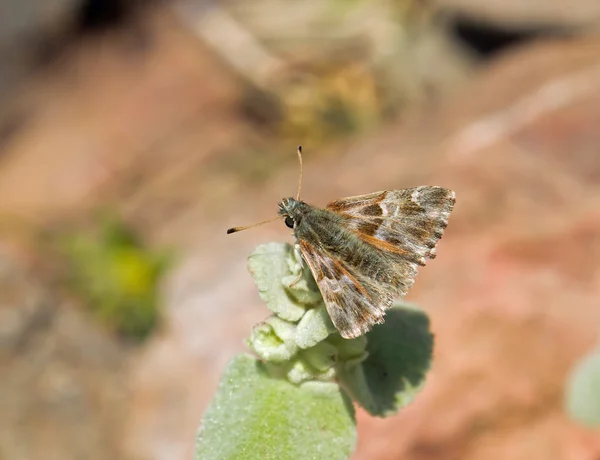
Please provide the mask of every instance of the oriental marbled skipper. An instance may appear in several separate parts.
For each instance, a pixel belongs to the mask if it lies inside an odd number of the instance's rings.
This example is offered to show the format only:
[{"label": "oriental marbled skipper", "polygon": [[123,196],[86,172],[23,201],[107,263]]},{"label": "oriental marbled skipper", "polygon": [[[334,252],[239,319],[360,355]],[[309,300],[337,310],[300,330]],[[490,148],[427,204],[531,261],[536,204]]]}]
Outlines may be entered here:
[{"label": "oriental marbled skipper", "polygon": [[297,198],[283,198],[279,205],[278,217],[250,226],[227,229],[227,233],[233,233],[283,217],[296,238],[295,253],[300,254],[310,269],[322,294],[328,313],[343,338],[355,338],[369,331],[373,325],[384,322],[385,312],[392,304],[395,297],[404,296],[413,283],[419,265],[424,266],[427,260],[436,257],[435,245],[442,236],[455,202],[455,192],[438,186],[421,186],[407,189],[379,192],[336,200],[330,203],[323,210],[299,200],[302,178],[302,150],[299,146],[300,175]]}]

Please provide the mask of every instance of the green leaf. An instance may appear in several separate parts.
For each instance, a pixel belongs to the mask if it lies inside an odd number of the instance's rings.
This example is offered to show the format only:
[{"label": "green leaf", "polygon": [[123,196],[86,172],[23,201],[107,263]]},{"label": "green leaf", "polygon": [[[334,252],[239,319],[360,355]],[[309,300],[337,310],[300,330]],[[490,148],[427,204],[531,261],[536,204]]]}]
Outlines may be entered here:
[{"label": "green leaf", "polygon": [[[300,356],[299,358],[292,361],[289,366],[281,366],[281,369],[278,369],[274,366],[269,367],[272,376],[281,376],[285,378],[294,385],[298,386],[301,384],[313,381],[333,382],[335,375],[335,370],[332,366],[331,369],[321,370],[311,365],[310,361],[303,356]],[[281,375],[281,370],[284,369],[288,372],[284,375]]]},{"label": "green leaf", "polygon": [[92,309],[97,317],[116,332],[126,337],[142,340],[151,333],[158,319],[159,309],[157,290],[161,279],[171,262],[171,255],[166,252],[158,251],[144,246],[130,229],[123,222],[113,219],[103,221],[99,230],[88,233],[66,233],[59,238],[61,254],[66,257],[69,269],[67,282],[71,288],[77,291],[86,305]]},{"label": "green leaf", "polygon": [[230,363],[223,376],[217,393],[204,415],[197,439],[195,458],[199,460],[249,460],[348,459],[356,444],[356,432],[353,406],[333,382],[309,382],[296,386],[284,380],[271,377],[262,363],[248,355],[239,355]]},{"label": "green leaf", "polygon": [[257,247],[255,251],[248,257],[248,269],[253,277],[261,298],[266,303],[268,308],[279,317],[288,321],[298,321],[304,314],[305,310],[288,292],[282,281],[285,278],[293,275],[288,262],[293,257],[293,249],[289,244],[281,243],[268,243]]},{"label": "green leaf", "polygon": [[294,340],[296,328],[295,324],[285,321],[274,315],[253,328],[251,336],[247,341],[247,345],[255,351],[260,358],[267,361],[278,362],[282,362],[290,360],[296,353],[298,348]]},{"label": "green leaf", "polygon": [[358,363],[351,361],[343,362],[338,366],[337,373],[340,383],[350,396],[373,415],[382,416],[391,415],[411,402],[423,385],[431,361],[433,348],[433,337],[429,330],[429,320],[425,313],[406,304],[397,304],[386,313],[385,323],[375,326],[367,335],[366,358]]},{"label": "green leaf", "polygon": [[573,371],[567,386],[566,399],[567,410],[573,418],[586,425],[593,427],[600,427],[600,350],[596,350],[595,352],[587,356],[578,363]]},{"label": "green leaf", "polygon": [[331,332],[337,332],[331,320],[323,302],[318,307],[307,310],[298,324],[296,332],[296,342],[299,347],[305,349],[314,346],[328,337]]},{"label": "green leaf", "polygon": [[301,358],[307,362],[312,367],[322,372],[325,372],[334,367],[338,354],[337,348],[333,345],[327,342],[320,342],[315,346],[301,351],[300,354]]}]

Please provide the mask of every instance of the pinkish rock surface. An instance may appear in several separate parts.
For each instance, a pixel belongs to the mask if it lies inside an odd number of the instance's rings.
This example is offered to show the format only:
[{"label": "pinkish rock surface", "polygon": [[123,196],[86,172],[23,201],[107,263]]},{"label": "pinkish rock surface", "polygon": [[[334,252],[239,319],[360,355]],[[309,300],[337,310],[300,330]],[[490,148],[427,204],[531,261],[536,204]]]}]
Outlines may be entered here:
[{"label": "pinkish rock surface", "polygon": [[[408,298],[429,312],[436,337],[435,361],[425,389],[410,407],[391,419],[374,419],[359,411],[359,444],[354,459],[461,459],[596,460],[600,457],[600,433],[580,428],[562,412],[564,382],[572,365],[596,342],[600,325],[600,212],[597,204],[600,197],[600,39],[594,38],[533,45],[508,55],[479,72],[461,94],[406,121],[319,157],[305,145],[304,199],[321,206],[331,199],[383,189],[437,183],[457,190],[457,204],[435,260],[422,270]],[[133,98],[99,99],[79,134],[72,138],[63,125],[76,122],[81,107],[77,101],[52,108],[53,116],[42,117],[29,134],[15,140],[0,176],[0,209],[25,209],[26,217],[79,213],[88,206],[81,197],[114,198],[150,241],[177,245],[186,256],[166,281],[164,323],[123,372],[129,393],[126,422],[119,440],[127,458],[170,459],[191,458],[196,427],[229,358],[244,350],[243,341],[254,324],[268,315],[245,268],[246,257],[258,243],[292,239],[281,223],[235,235],[225,236],[225,228],[266,218],[275,213],[277,199],[294,193],[297,176],[295,164],[255,185],[241,180],[232,166],[218,164],[219,152],[230,152],[247,128],[232,120],[231,89],[209,63],[206,70],[188,60],[192,49],[155,62],[160,79],[141,79]],[[82,181],[80,191],[51,187],[63,178],[60,167],[42,169],[34,177],[25,174],[39,160],[49,162],[46,139],[70,140],[65,149],[55,151],[79,165],[68,177],[110,171],[95,182]],[[119,121],[111,118],[113,102],[124,112],[146,120],[121,131]],[[206,73],[214,98],[193,90]],[[124,94],[138,76],[130,75],[127,85],[118,76],[109,81]],[[25,175],[32,183],[23,196],[12,195]],[[92,93],[107,82],[97,80],[86,89]],[[136,186],[135,161],[142,178],[143,186]],[[162,131],[167,121],[180,116],[179,121]],[[176,75],[161,71],[163,65],[171,65]],[[126,157],[133,149],[146,155]],[[153,93],[154,103],[142,104]]]}]

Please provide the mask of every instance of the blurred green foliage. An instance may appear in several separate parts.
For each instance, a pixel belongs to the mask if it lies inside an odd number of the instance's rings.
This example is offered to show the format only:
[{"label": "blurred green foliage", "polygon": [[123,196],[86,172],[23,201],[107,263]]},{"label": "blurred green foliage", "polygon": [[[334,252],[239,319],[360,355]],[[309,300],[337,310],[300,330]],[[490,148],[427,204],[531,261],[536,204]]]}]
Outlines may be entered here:
[{"label": "blurred green foliage", "polygon": [[[472,57],[455,43],[445,20],[433,3],[414,0],[389,1],[337,0],[297,2],[267,1],[246,2],[234,0],[220,6],[233,18],[241,37],[251,36],[255,40],[244,43],[249,55],[243,60],[226,46],[214,45],[222,57],[239,70],[249,84],[244,94],[242,105],[248,115],[263,127],[270,127],[270,137],[287,144],[301,142],[315,148],[343,138],[367,132],[391,119],[402,115],[408,108],[430,102],[459,85],[468,74],[474,63]],[[232,38],[224,34],[221,41],[225,44]],[[254,59],[253,65],[248,65],[249,59]]]},{"label": "blurred green foliage", "polygon": [[163,274],[169,266],[172,258],[168,252],[158,252],[145,247],[135,233],[117,218],[109,217],[101,220],[100,228],[94,234],[82,233],[70,235],[64,238],[62,247],[68,262],[68,273],[67,280],[69,287],[75,290],[98,318],[112,330],[123,337],[139,340],[146,338],[156,325],[159,313],[158,298],[158,287]]},{"label": "blurred green foliage", "polygon": [[579,361],[572,371],[567,384],[565,401],[567,412],[576,420],[581,423],[590,427],[600,428],[600,348],[590,353]]},{"label": "blurred green foliage", "polygon": [[319,145],[333,139],[365,131],[383,120],[381,96],[376,79],[368,66],[355,63],[334,62],[328,62],[329,66],[321,67],[315,65],[310,74],[304,74],[304,78],[297,77],[280,88],[281,99],[284,109],[285,117],[279,125],[279,131],[284,139],[302,139],[308,144]]}]

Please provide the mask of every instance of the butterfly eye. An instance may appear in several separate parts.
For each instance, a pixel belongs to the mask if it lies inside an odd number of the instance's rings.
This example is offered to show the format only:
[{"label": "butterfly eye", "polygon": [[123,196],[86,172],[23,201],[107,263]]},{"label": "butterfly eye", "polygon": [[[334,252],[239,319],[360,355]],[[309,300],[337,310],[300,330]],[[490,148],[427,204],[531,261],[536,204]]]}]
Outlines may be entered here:
[{"label": "butterfly eye", "polygon": [[290,228],[293,229],[294,227],[294,219],[289,216],[288,215],[285,219],[285,225]]}]

